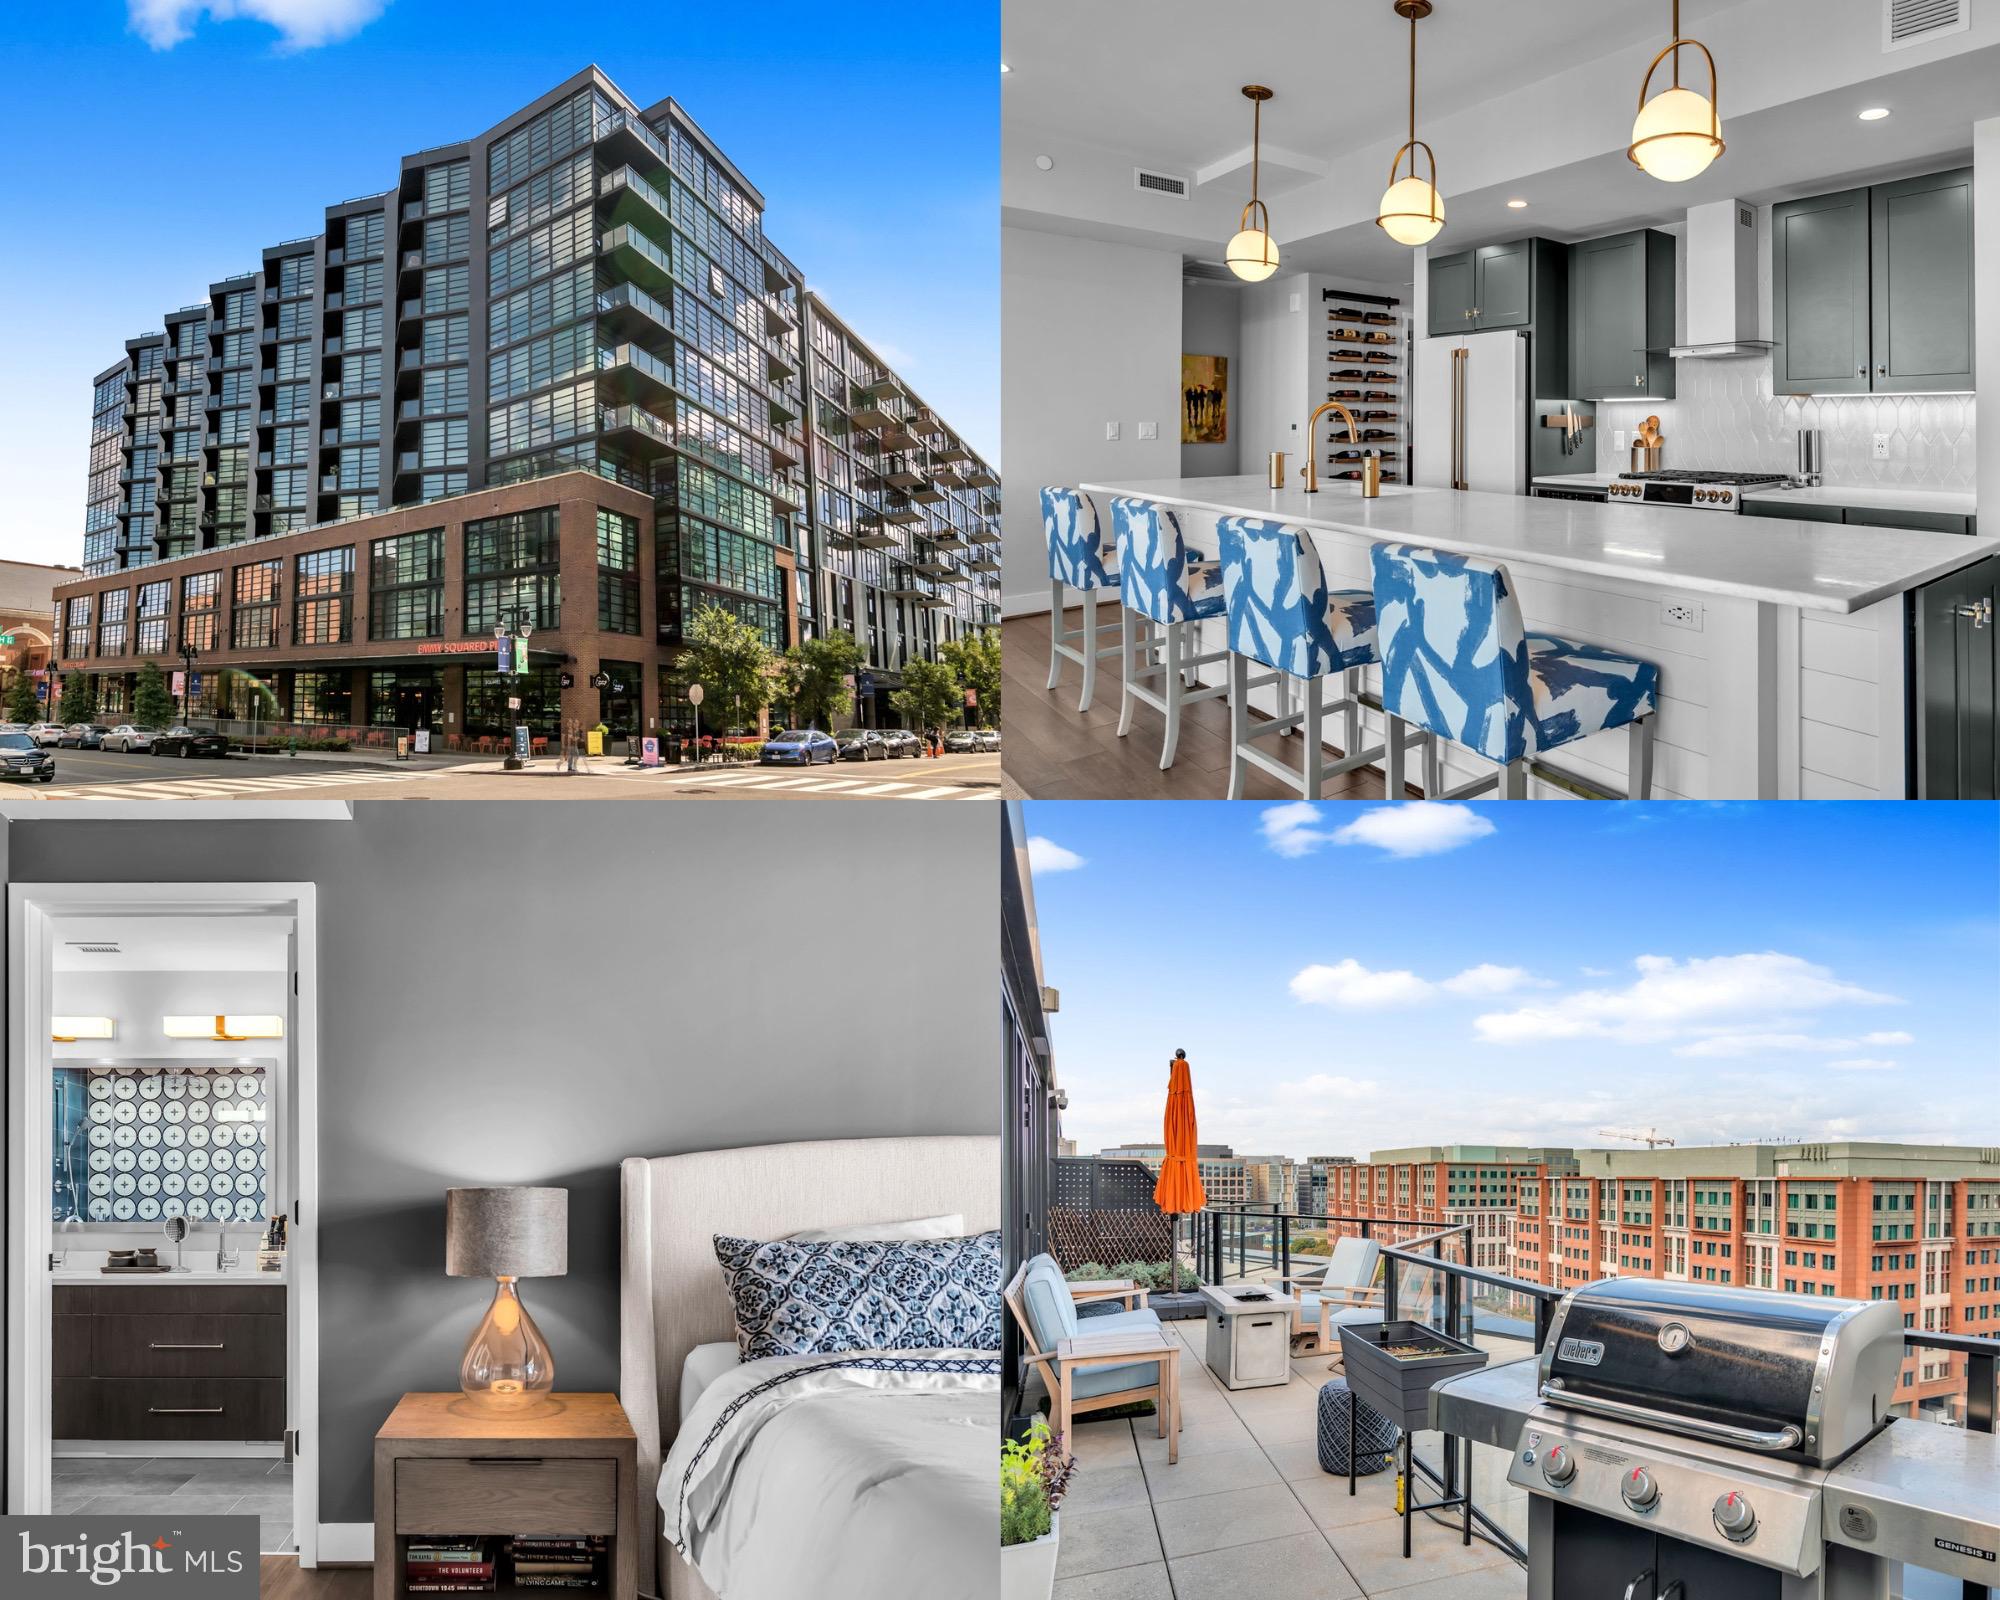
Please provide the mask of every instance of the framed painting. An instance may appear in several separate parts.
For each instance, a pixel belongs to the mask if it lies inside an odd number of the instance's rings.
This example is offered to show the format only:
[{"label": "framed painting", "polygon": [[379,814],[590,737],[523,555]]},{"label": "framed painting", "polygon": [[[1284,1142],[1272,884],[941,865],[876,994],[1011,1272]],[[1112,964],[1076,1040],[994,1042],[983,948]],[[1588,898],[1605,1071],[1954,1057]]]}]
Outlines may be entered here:
[{"label": "framed painting", "polygon": [[1183,410],[1181,440],[1183,444],[1212,444],[1228,442],[1228,357],[1184,354],[1182,358]]}]

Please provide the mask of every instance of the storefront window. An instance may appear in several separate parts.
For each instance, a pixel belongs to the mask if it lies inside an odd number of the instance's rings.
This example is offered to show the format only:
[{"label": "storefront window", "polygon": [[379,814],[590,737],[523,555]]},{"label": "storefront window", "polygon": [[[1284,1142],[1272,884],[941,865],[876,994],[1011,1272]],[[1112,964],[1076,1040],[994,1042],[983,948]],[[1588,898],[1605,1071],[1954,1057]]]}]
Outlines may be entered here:
[{"label": "storefront window", "polygon": [[441,675],[437,668],[405,668],[370,672],[368,721],[374,726],[408,729],[441,727],[443,721]]},{"label": "storefront window", "polygon": [[[509,735],[517,723],[527,725],[536,736],[560,737],[561,713],[560,669],[552,666],[535,668],[524,674],[502,674],[491,668],[466,669],[466,732],[473,736]],[[521,706],[517,711],[507,705],[509,698],[519,698]]]},{"label": "storefront window", "polygon": [[293,719],[302,722],[325,724],[343,724],[351,722],[351,674],[344,672],[299,671],[294,677]]},{"label": "storefront window", "polygon": [[498,623],[550,631],[561,626],[561,597],[558,564],[558,513],[556,507],[545,507],[505,516],[465,524],[465,631],[468,636],[491,634]]}]

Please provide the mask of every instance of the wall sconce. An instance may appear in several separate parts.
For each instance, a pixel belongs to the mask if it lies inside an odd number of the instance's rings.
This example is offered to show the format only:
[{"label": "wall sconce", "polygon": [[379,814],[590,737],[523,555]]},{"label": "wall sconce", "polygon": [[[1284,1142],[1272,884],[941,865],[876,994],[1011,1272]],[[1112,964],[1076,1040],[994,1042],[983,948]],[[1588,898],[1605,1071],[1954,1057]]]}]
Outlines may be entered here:
[{"label": "wall sconce", "polygon": [[165,1016],[162,1020],[164,1034],[172,1039],[232,1042],[253,1039],[275,1039],[284,1037],[283,1018],[275,1015],[213,1015],[209,1016]]},{"label": "wall sconce", "polygon": [[108,1040],[115,1037],[115,1022],[112,1018],[87,1016],[52,1016],[51,1021],[51,1041],[65,1043],[86,1040]]}]

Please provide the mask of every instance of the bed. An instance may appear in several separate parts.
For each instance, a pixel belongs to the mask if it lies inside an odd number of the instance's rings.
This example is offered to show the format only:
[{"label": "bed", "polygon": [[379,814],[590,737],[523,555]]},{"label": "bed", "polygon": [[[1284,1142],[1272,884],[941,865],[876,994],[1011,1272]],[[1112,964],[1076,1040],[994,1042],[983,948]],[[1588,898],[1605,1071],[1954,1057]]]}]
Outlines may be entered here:
[{"label": "bed", "polygon": [[[931,1136],[804,1142],[653,1158],[629,1157],[621,1166],[621,1279],[620,1396],[638,1436],[642,1592],[679,1600],[716,1600],[716,1592],[661,1536],[660,1472],[687,1416],[707,1431],[725,1401],[732,1419],[769,1405],[735,1357],[735,1311],[711,1242],[716,1234],[769,1241],[806,1229],[958,1213],[968,1234],[999,1227],[1000,1142],[993,1136]],[[957,1441],[973,1415],[988,1417],[994,1449],[999,1432],[999,1386],[961,1371],[976,1364],[938,1360],[917,1376],[860,1371],[861,1361],[787,1378],[782,1390],[815,1392],[765,1432],[805,1449],[796,1417],[818,1411],[821,1437],[831,1428],[849,1451],[876,1448],[890,1455],[931,1446],[948,1422]],[[777,1494],[785,1463],[771,1459],[778,1446],[750,1443],[733,1466],[735,1477]],[[887,1412],[869,1385],[935,1388],[935,1397]],[[796,1522],[767,1515],[751,1537],[779,1541],[798,1538]],[[720,1600],[761,1600],[755,1593],[725,1593]],[[728,1494],[727,1482],[711,1481],[710,1495]],[[829,1594],[840,1585],[816,1580],[814,1589]],[[849,1474],[865,1464],[849,1458],[840,1470]],[[902,1469],[885,1458],[884,1478]],[[911,1426],[931,1436],[912,1439]]]}]

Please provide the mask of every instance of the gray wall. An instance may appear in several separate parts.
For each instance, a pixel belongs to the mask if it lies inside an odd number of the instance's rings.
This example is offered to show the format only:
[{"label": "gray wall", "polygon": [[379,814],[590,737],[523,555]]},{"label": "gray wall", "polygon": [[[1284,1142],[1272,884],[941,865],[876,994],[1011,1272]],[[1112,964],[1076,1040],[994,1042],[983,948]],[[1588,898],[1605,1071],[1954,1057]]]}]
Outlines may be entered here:
[{"label": "gray wall", "polygon": [[998,963],[997,806],[822,802],[608,803],[360,802],[354,821],[32,822],[11,829],[14,881],[315,881],[319,897],[322,1214],[322,1522],[369,1521],[371,1438],[403,1391],[454,1389],[462,1346],[490,1297],[490,1285],[443,1276],[443,1190],[455,1184],[548,1183],[570,1188],[570,1274],[526,1284],[523,1295],[553,1348],[563,1389],[617,1389],[618,1160],[814,1137],[992,1133],[1000,1122],[993,993]]},{"label": "gray wall", "polygon": [[[1232,475],[1238,472],[1239,440],[1242,427],[1241,400],[1247,375],[1241,359],[1240,321],[1243,291],[1230,285],[1191,281],[1184,285],[1182,305],[1182,350],[1184,354],[1222,356],[1229,360],[1229,432],[1225,442],[1210,444],[1181,443],[1180,470],[1182,476]],[[1180,418],[1176,415],[1174,424],[1178,438]]]}]

